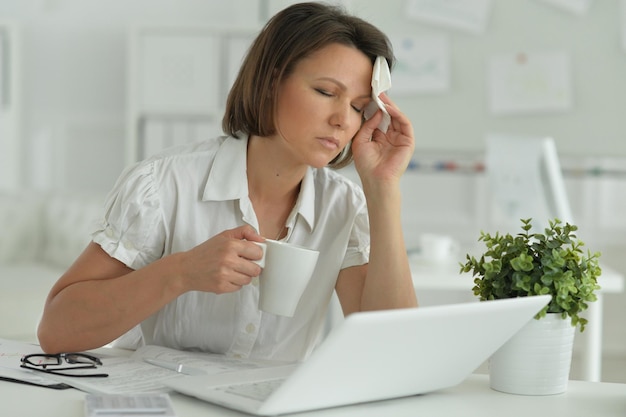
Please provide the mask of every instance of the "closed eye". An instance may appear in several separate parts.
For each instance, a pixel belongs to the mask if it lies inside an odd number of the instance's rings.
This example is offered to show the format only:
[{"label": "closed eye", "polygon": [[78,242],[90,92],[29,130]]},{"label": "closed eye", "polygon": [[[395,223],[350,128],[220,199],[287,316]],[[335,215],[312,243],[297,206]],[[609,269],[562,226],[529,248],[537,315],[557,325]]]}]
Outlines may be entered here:
[{"label": "closed eye", "polygon": [[364,108],[360,108],[356,106],[352,106],[353,109],[358,113],[362,113],[364,110]]},{"label": "closed eye", "polygon": [[[333,97],[334,95],[333,93],[329,92],[326,90],[318,88],[315,88],[315,91],[326,97]],[[363,113],[364,109],[364,107],[362,107],[353,105],[351,106],[354,111],[360,114]]]},{"label": "closed eye", "polygon": [[319,93],[325,96],[330,97],[334,94],[322,89],[316,88],[315,90]]}]

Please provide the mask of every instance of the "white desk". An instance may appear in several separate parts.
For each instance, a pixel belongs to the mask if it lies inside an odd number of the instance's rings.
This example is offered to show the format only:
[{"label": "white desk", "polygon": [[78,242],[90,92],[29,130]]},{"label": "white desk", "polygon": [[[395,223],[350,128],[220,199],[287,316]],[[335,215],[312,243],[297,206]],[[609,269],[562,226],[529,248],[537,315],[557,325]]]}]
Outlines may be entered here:
[{"label": "white desk", "polygon": [[[385,416],[402,417],[427,416],[432,417],[479,416],[488,417],[492,416],[523,417],[531,416],[572,417],[595,417],[622,416],[626,415],[626,384],[584,382],[580,381],[570,381],[568,389],[564,394],[549,396],[520,396],[501,393],[490,390],[487,375],[473,375],[456,387],[424,395],[310,412],[291,415],[296,416],[345,417],[378,417]],[[0,415],[14,417],[83,417],[83,405],[85,393],[73,389],[60,391],[0,381]],[[178,394],[171,394],[177,417],[248,416],[243,414]]]},{"label": "white desk", "polygon": [[[597,293],[597,302],[589,304],[589,308],[584,313],[589,322],[585,330],[581,335],[584,339],[583,374],[583,380],[594,382],[601,381],[603,293],[616,293],[624,291],[624,276],[608,267],[602,265],[602,274],[597,280],[602,289]],[[469,274],[460,275],[458,263],[435,265],[425,263],[416,258],[411,258],[411,268],[414,285],[419,299],[420,291],[434,290],[439,291],[466,291],[472,296],[473,280]]]}]

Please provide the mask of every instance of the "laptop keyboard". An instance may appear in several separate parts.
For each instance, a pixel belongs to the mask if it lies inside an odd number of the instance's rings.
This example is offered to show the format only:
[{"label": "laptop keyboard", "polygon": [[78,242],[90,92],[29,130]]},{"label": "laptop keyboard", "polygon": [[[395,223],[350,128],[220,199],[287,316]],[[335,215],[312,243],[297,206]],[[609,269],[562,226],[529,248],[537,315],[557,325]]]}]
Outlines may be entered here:
[{"label": "laptop keyboard", "polygon": [[284,381],[284,379],[277,379],[271,380],[250,383],[233,385],[220,388],[219,389],[228,393],[238,395],[260,401],[263,401],[269,397]]}]

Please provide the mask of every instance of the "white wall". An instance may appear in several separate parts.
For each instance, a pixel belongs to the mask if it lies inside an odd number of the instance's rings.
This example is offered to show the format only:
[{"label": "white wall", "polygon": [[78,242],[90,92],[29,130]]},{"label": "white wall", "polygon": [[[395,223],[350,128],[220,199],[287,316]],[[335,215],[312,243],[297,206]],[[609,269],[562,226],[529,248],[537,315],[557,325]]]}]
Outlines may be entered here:
[{"label": "white wall", "polygon": [[[494,0],[484,33],[476,34],[425,23],[407,17],[405,1],[343,0],[345,4],[356,13],[378,25],[390,35],[438,35],[448,39],[450,44],[451,86],[446,92],[396,98],[413,121],[418,135],[417,150],[482,151],[485,134],[492,131],[553,135],[561,153],[568,155],[626,155],[626,130],[621,119],[626,100],[626,53],[620,44],[620,2],[616,0],[594,1],[586,14],[580,15],[565,12],[538,0]],[[0,18],[17,21],[22,31],[22,112],[23,183],[44,186],[51,181],[58,186],[108,188],[124,162],[116,157],[123,153],[127,59],[126,54],[127,27],[134,22],[166,22],[170,24],[232,24],[254,26],[289,0],[212,2],[197,0],[116,0],[107,2],[96,0],[3,0],[0,4]],[[512,52],[547,52],[563,49],[570,54],[574,86],[571,110],[559,113],[495,117],[488,112],[486,100],[486,60],[493,54]],[[62,167],[73,162],[80,153],[80,143],[101,139],[107,141],[95,152],[83,152],[82,159],[87,159],[94,175],[80,180]]]},{"label": "white wall", "polygon": [[21,103],[20,78],[21,74],[19,64],[21,60],[19,47],[21,43],[19,28],[15,22],[7,21],[0,17],[0,189],[15,189],[19,187],[19,181],[21,165],[20,160],[21,151],[19,143],[15,138],[19,137]]},{"label": "white wall", "polygon": [[[445,92],[398,99],[404,110],[413,119],[418,135],[417,149],[483,150],[485,133],[492,131],[554,136],[561,153],[577,155],[626,155],[626,126],[622,120],[626,103],[626,52],[621,43],[620,31],[626,23],[620,23],[620,0],[604,0],[592,1],[587,13],[580,15],[568,12],[538,0],[493,0],[484,32],[476,33],[420,22],[407,16],[406,1],[387,1],[364,0],[351,2],[354,10],[361,16],[373,22],[390,35],[442,35],[449,41],[451,68],[451,88]],[[507,53],[548,53],[562,50],[569,54],[573,88],[572,106],[569,111],[497,117],[489,113],[487,103],[487,60],[493,55]]]},{"label": "white wall", "polygon": [[92,189],[106,190],[111,186],[124,164],[126,53],[127,28],[133,22],[157,22],[203,24],[231,22],[240,25],[257,23],[259,13],[257,2],[238,0],[223,2],[195,0],[114,0],[110,1],[90,0],[3,0],[0,4],[0,20],[8,19],[19,23],[22,36],[22,133],[19,141],[23,151],[21,184],[28,186]]}]

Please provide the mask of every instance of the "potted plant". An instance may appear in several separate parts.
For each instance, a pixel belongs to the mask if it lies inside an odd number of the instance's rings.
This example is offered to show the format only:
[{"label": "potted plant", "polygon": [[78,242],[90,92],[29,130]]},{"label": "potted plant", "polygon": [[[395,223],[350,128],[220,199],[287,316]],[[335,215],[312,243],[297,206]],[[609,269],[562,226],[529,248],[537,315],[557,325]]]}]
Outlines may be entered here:
[{"label": "potted plant", "polygon": [[[470,273],[475,277],[473,291],[481,300],[490,300],[548,294],[552,296],[551,302],[523,329],[493,355],[490,361],[490,381],[492,388],[502,391],[524,394],[551,394],[563,392],[566,388],[570,369],[574,332],[576,327],[583,331],[588,321],[579,314],[588,308],[588,303],[596,300],[595,292],[600,288],[596,278],[602,273],[598,261],[600,253],[583,252],[584,243],[575,236],[576,226],[553,219],[543,233],[531,233],[531,219],[521,219],[522,232],[517,235],[481,232],[479,239],[487,246],[484,254],[478,258],[467,254],[465,264],[461,263],[461,273]],[[503,374],[494,375],[503,362],[510,362],[509,367]],[[557,359],[549,359],[546,353],[553,350]],[[562,335],[563,339],[557,340],[555,335]],[[559,372],[551,379],[549,375]],[[552,347],[545,345],[552,342]]]}]

